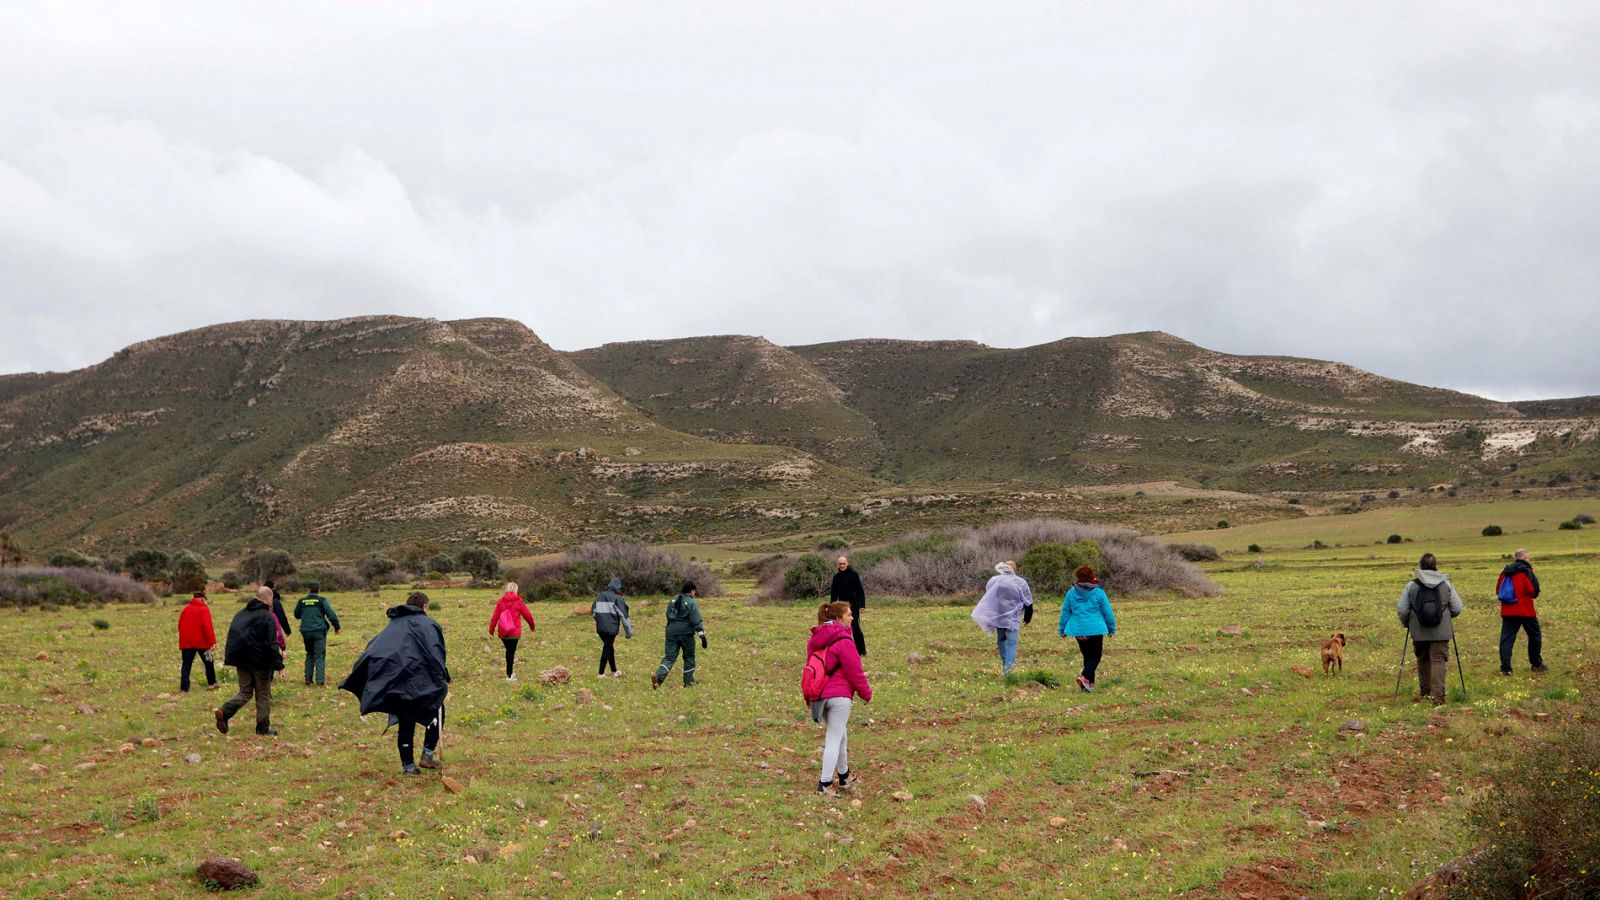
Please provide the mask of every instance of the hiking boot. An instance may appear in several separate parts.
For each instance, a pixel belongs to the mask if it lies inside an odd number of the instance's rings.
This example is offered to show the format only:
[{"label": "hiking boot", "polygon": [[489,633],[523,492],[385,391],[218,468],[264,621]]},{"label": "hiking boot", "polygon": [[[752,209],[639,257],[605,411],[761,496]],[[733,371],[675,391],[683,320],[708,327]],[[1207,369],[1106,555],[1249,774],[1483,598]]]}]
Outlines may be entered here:
[{"label": "hiking boot", "polygon": [[401,770],[401,775],[412,775],[410,776],[420,775],[420,770],[416,764],[404,764]]},{"label": "hiking boot", "polygon": [[652,690],[659,688],[663,680],[658,673],[652,673],[650,680]]},{"label": "hiking boot", "polygon": [[264,729],[258,728],[255,733],[259,736],[267,736],[274,737],[278,735],[278,730],[268,727]]},{"label": "hiking boot", "polygon": [[1507,669],[1503,669],[1498,673],[1502,676],[1509,676],[1513,674],[1511,670]]},{"label": "hiking boot", "polygon": [[434,753],[425,749],[418,763],[421,768],[428,769],[438,769],[442,768],[442,764],[435,758]]},{"label": "hiking boot", "polygon": [[218,708],[214,710],[215,726],[220,733],[227,735],[229,731],[229,722],[224,710]]},{"label": "hiking boot", "polygon": [[1536,673],[1543,673],[1549,671],[1548,666],[1541,664],[1539,665],[1531,666],[1531,672]]},{"label": "hiking boot", "polygon": [[817,795],[822,798],[837,799],[841,796],[832,784],[823,784],[819,783],[817,790]]},{"label": "hiking boot", "polygon": [[838,773],[836,777],[836,784],[839,789],[853,791],[856,787],[858,779],[854,776],[854,772],[848,772]]},{"label": "hiking boot", "polygon": [[307,678],[303,680],[305,686],[311,686],[313,683],[312,679]]}]

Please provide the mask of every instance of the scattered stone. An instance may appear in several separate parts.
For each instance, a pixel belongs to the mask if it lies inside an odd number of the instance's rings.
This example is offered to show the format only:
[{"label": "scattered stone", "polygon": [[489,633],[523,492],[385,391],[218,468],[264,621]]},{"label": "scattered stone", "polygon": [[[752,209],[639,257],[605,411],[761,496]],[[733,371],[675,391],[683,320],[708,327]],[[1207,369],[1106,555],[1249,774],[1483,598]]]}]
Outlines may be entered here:
[{"label": "scattered stone", "polygon": [[903,791],[897,791],[892,794],[893,799],[900,802],[908,802],[914,799],[914,796],[911,792],[902,790]]},{"label": "scattered stone", "polygon": [[207,859],[198,866],[196,872],[199,878],[208,885],[223,890],[230,890],[259,884],[258,875],[238,860],[218,857]]},{"label": "scattered stone", "polygon": [[518,809],[526,809],[526,803],[524,799],[520,797],[512,799],[514,804]]},{"label": "scattered stone", "polygon": [[1310,677],[1316,673],[1311,667],[1301,664],[1295,664],[1290,667],[1291,671],[1295,674],[1302,677]]},{"label": "scattered stone", "polygon": [[47,743],[49,740],[48,736],[44,734],[29,734],[26,739],[29,742],[38,744]]},{"label": "scattered stone", "polygon": [[118,752],[123,753],[131,753],[137,748],[132,742],[125,742],[118,748]]},{"label": "scattered stone", "polygon": [[473,865],[476,865],[479,861],[475,855],[471,854],[468,854],[463,857],[463,862]]},{"label": "scattered stone", "polygon": [[82,715],[92,715],[98,712],[96,708],[86,703],[80,704],[76,707],[76,713]]},{"label": "scattered stone", "polygon": [[46,661],[50,658],[46,651],[40,651],[35,655],[34,659],[38,661]]},{"label": "scattered stone", "polygon": [[541,683],[548,686],[553,686],[568,683],[571,679],[571,672],[566,666],[556,666],[542,672],[539,677]]},{"label": "scattered stone", "polygon": [[970,804],[974,806],[979,812],[987,812],[987,801],[983,796],[975,794],[971,794],[968,798]]},{"label": "scattered stone", "polygon": [[907,654],[906,660],[908,664],[914,665],[923,663],[925,661],[925,657],[921,653],[913,651]]},{"label": "scattered stone", "polygon": [[1244,632],[1243,626],[1224,626],[1219,629],[1219,635],[1243,636]]},{"label": "scattered stone", "polygon": [[1533,714],[1535,719],[1542,720],[1548,719],[1551,715],[1547,712],[1536,712]]},{"label": "scattered stone", "polygon": [[1339,734],[1354,733],[1360,733],[1366,731],[1366,725],[1364,721],[1358,720],[1350,720],[1340,726],[1338,730]]},{"label": "scattered stone", "polygon": [[97,763],[91,761],[87,761],[75,765],[74,768],[78,771],[87,771],[96,767]]},{"label": "scattered stone", "polygon": [[157,739],[152,737],[146,737],[140,741],[140,745],[146,748],[154,748],[159,746],[161,742]]},{"label": "scattered stone", "polygon": [[190,753],[185,758],[185,762],[192,765],[200,763],[202,759],[201,755],[197,753]]},{"label": "scattered stone", "polygon": [[861,809],[863,805],[863,801],[858,798],[856,799],[852,799],[850,806],[855,809]]},{"label": "scattered stone", "polygon": [[30,773],[37,775],[47,774],[50,770],[48,766],[36,762],[29,765],[29,769]]},{"label": "scattered stone", "polygon": [[503,860],[509,860],[521,852],[523,848],[521,844],[517,843],[511,843],[499,848],[498,853],[499,858]]},{"label": "scattered stone", "polygon": [[594,698],[593,692],[587,688],[580,688],[576,693],[574,701],[577,705],[582,706],[586,705],[592,702]]},{"label": "scattered stone", "polygon": [[584,606],[574,606],[569,614],[574,617],[585,616],[591,616],[591,608]]},{"label": "scattered stone", "polygon": [[1068,820],[1065,818],[1060,816],[1056,816],[1049,819],[1049,825],[1053,828],[1062,828],[1066,826]]},{"label": "scattered stone", "polygon": [[464,786],[458,781],[447,775],[441,777],[441,782],[447,791],[453,794],[459,794],[464,790]]},{"label": "scattered stone", "polygon": [[1244,687],[1240,689],[1243,694],[1247,696],[1253,696],[1253,692],[1249,687]]},{"label": "scattered stone", "polygon": [[389,834],[389,838],[393,840],[400,840],[409,837],[409,833],[403,829],[396,829]]}]

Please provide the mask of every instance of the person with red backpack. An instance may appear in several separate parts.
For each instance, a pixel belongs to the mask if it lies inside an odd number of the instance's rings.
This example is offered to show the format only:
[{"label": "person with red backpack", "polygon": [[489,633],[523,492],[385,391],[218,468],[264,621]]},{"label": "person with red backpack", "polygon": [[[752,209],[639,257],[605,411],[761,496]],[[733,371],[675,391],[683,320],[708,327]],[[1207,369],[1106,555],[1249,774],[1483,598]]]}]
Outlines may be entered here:
[{"label": "person with red backpack", "polygon": [[848,721],[851,713],[853,696],[860,696],[863,703],[871,703],[872,693],[853,639],[851,605],[843,601],[821,603],[818,612],[818,625],[813,628],[808,643],[808,660],[802,678],[803,697],[810,705],[813,720],[826,724],[822,769],[817,788],[818,796],[839,797],[834,785],[844,789],[852,789],[855,783],[851,775],[848,754]]},{"label": "person with red backpack", "polygon": [[525,602],[518,593],[519,587],[515,582],[508,582],[494,609],[489,627],[489,636],[499,636],[504,646],[506,682],[514,682],[516,678],[514,672],[516,651],[522,632],[522,621],[526,621],[530,631],[536,630],[535,622]]},{"label": "person with red backpack", "polygon": [[1408,629],[1417,661],[1419,684],[1418,701],[1430,700],[1437,706],[1445,704],[1450,644],[1453,638],[1453,620],[1463,610],[1463,602],[1447,575],[1438,571],[1436,556],[1426,552],[1420,559],[1412,579],[1401,593],[1397,605],[1399,622]]},{"label": "person with red backpack", "polygon": [[1499,600],[1502,623],[1499,647],[1500,655],[1500,675],[1512,675],[1512,655],[1518,630],[1526,630],[1528,641],[1528,655],[1531,671],[1538,674],[1548,670],[1542,659],[1542,634],[1534,602],[1540,593],[1539,581],[1531,565],[1529,552],[1525,549],[1518,549],[1511,564],[1505,567],[1497,580],[1496,594]]}]

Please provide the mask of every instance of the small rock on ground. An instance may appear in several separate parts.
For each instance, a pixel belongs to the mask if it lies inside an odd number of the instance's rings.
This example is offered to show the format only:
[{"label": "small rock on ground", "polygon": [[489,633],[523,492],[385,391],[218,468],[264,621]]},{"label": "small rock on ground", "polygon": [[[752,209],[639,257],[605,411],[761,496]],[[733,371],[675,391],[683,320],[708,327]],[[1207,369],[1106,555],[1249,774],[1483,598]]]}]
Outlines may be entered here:
[{"label": "small rock on ground", "polygon": [[577,705],[586,705],[593,701],[594,695],[590,689],[586,688],[580,688],[576,693],[574,701]]},{"label": "small rock on ground", "polygon": [[441,782],[447,791],[454,794],[459,794],[464,790],[464,786],[460,782],[449,776],[441,776]]},{"label": "small rock on ground", "polygon": [[571,672],[566,666],[556,666],[542,672],[539,677],[541,683],[550,686],[569,683],[571,676]]},{"label": "small rock on ground", "polygon": [[892,794],[892,798],[897,801],[904,802],[908,802],[915,798],[914,796],[910,791],[897,791]]},{"label": "small rock on ground", "polygon": [[1218,633],[1222,635],[1242,636],[1245,630],[1240,626],[1234,626],[1224,626],[1220,628]]},{"label": "small rock on ground", "polygon": [[242,887],[259,884],[258,875],[238,860],[218,857],[205,859],[197,868],[196,873],[204,881],[217,886],[223,890],[231,890]]},{"label": "small rock on ground", "polygon": [[1366,724],[1360,720],[1350,720],[1343,724],[1338,729],[1339,733],[1349,733],[1364,732],[1366,729]]}]

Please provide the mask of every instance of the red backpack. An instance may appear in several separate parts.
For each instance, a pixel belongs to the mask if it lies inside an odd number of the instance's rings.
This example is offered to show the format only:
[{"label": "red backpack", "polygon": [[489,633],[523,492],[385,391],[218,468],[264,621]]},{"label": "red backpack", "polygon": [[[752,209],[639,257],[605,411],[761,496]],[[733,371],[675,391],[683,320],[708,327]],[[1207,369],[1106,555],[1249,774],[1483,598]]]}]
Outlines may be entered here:
[{"label": "red backpack", "polygon": [[512,633],[516,630],[520,613],[513,604],[506,604],[500,612],[497,618],[497,634],[504,636]]},{"label": "red backpack", "polygon": [[803,698],[807,704],[818,702],[831,674],[827,668],[826,659],[827,647],[821,650],[810,653],[802,674],[801,687]]}]

